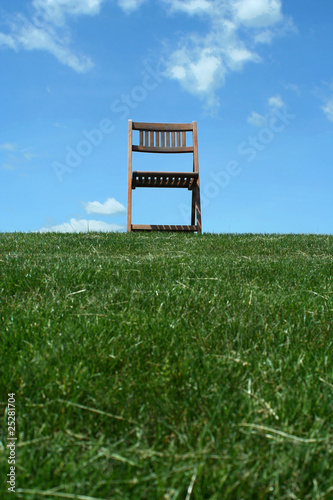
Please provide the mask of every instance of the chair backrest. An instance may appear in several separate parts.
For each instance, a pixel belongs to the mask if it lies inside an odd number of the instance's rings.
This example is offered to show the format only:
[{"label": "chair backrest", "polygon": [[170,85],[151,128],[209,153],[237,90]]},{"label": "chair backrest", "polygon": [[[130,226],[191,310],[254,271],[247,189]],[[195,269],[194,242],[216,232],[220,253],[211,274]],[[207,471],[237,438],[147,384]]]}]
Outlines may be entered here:
[{"label": "chair backrest", "polygon": [[194,140],[192,140],[190,146],[187,132],[190,132],[192,136],[196,131],[196,126],[195,122],[182,124],[162,123],[154,123],[132,122],[130,124],[132,131],[139,131],[138,144],[132,144],[132,151],[154,153],[194,153]]}]

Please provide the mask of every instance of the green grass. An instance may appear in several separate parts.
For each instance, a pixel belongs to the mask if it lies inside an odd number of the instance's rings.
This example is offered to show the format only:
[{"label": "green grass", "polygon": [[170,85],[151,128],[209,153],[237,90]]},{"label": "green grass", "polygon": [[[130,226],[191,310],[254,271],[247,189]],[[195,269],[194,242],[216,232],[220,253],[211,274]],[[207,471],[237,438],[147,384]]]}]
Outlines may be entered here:
[{"label": "green grass", "polygon": [[333,499],[333,362],[332,358],[333,282],[333,236],[293,235],[83,234],[11,234],[0,234],[0,364],[1,393],[0,498],[7,488],[4,480],[8,471],[6,395],[15,391],[17,425],[16,498],[67,498],[192,500],[213,499]]}]

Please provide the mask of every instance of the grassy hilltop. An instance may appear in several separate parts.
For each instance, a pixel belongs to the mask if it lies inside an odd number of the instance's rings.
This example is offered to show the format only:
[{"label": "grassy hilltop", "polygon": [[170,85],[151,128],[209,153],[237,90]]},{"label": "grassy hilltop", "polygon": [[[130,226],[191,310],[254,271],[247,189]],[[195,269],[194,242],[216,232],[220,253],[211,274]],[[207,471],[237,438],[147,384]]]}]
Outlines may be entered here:
[{"label": "grassy hilltop", "polygon": [[7,442],[7,393],[16,393],[16,497],[31,500],[42,498],[148,500],[333,499],[333,336],[333,237],[308,235],[112,234],[10,234],[0,234],[0,402],[2,435],[0,441],[0,497],[4,497],[9,469]]}]

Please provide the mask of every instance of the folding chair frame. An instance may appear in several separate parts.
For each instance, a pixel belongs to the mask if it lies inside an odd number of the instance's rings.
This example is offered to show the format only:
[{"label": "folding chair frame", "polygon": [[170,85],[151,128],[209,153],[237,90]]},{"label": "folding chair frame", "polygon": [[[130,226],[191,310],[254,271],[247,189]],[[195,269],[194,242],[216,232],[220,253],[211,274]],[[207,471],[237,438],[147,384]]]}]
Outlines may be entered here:
[{"label": "folding chair frame", "polygon": [[[128,128],[128,194],[127,217],[127,231],[165,231],[202,232],[201,215],[199,173],[197,128],[196,122],[176,124],[174,123],[152,123],[134,122],[129,119]],[[154,225],[132,224],[132,191],[138,187],[173,188],[186,188],[192,192],[191,215],[191,225]],[[132,171],[132,152],[159,153],[193,153],[193,172],[172,172]],[[139,130],[139,144],[134,146],[133,142],[133,130]],[[192,132],[192,146],[187,146],[186,132]]]}]

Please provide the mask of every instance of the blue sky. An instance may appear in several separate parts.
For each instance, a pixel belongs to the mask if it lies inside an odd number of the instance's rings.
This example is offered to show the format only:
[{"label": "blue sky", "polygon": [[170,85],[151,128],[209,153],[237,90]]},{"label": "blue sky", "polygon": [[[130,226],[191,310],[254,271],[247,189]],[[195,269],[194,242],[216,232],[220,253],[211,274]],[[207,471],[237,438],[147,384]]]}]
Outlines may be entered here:
[{"label": "blue sky", "polygon": [[[155,122],[197,122],[202,204],[203,232],[318,233],[332,234],[333,191],[333,3],[328,1],[244,0],[32,0],[3,0],[0,9],[0,231],[102,231],[125,230],[127,195],[127,140],[128,120]],[[184,190],[148,189],[133,192],[133,223],[189,224],[189,193]],[[134,154],[133,169],[188,170],[189,156]]]}]

